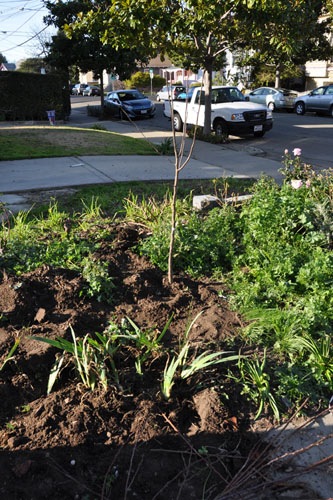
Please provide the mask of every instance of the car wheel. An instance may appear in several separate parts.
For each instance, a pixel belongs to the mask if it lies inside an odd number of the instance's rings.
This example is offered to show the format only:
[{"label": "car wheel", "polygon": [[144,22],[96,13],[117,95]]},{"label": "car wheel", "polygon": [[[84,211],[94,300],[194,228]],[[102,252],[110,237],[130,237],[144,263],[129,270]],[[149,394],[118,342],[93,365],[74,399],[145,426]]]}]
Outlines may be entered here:
[{"label": "car wheel", "polygon": [[273,112],[274,110],[275,112],[275,106],[274,102],[269,102],[267,106],[269,110]]},{"label": "car wheel", "polygon": [[333,106],[331,106],[329,112],[329,117],[330,115],[333,119]]},{"label": "car wheel", "polygon": [[173,119],[173,123],[175,131],[180,132],[184,131],[183,130],[183,123],[181,118],[179,114],[177,113],[175,113]]},{"label": "car wheel", "polygon": [[299,102],[297,103],[296,103],[295,107],[295,111],[297,115],[304,115],[305,111],[305,104],[303,102]]},{"label": "car wheel", "polygon": [[227,139],[229,135],[229,131],[227,125],[224,121],[220,120],[217,120],[214,124],[214,129],[216,136],[221,137],[225,140]]}]

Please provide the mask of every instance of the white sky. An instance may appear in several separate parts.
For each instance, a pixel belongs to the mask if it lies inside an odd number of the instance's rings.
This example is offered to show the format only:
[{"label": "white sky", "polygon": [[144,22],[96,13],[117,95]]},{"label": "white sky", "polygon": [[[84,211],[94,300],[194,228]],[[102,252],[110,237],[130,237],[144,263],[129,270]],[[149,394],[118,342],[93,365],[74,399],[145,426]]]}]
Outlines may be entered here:
[{"label": "white sky", "polygon": [[[37,38],[40,37],[45,40],[50,39],[50,34],[54,34],[55,28],[53,27],[47,28],[43,21],[43,17],[49,13],[41,0],[0,0],[0,51],[6,58],[8,63],[17,63],[23,59],[41,56],[41,45]],[[37,32],[41,34],[36,36]]]}]

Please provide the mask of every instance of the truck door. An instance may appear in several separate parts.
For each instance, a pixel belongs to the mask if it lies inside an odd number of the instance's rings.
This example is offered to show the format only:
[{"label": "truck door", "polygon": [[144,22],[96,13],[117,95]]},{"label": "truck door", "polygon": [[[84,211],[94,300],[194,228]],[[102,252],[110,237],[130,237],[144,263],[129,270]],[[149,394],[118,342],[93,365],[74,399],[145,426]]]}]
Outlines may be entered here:
[{"label": "truck door", "polygon": [[188,103],[187,118],[187,122],[194,125],[203,126],[204,124],[205,102],[205,92],[199,89],[195,96],[195,99]]}]

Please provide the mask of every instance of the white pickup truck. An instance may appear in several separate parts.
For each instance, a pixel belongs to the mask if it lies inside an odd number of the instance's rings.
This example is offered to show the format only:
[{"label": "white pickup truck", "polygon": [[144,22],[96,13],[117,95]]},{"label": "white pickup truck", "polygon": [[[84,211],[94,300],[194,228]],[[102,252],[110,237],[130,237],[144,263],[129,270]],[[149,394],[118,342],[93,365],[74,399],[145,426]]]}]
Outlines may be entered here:
[{"label": "white pickup truck", "polygon": [[[230,135],[241,136],[252,135],[256,137],[262,137],[268,131],[272,129],[273,123],[272,113],[266,106],[246,101],[245,98],[238,88],[233,86],[213,86],[211,93],[211,127],[217,135],[222,135],[226,137]],[[205,98],[204,90],[200,87],[192,87],[186,95],[186,98],[182,100],[168,100],[164,101],[164,116],[173,119],[174,129],[177,131],[182,131],[185,123],[188,126],[199,125],[201,128],[204,124],[205,102]]]}]

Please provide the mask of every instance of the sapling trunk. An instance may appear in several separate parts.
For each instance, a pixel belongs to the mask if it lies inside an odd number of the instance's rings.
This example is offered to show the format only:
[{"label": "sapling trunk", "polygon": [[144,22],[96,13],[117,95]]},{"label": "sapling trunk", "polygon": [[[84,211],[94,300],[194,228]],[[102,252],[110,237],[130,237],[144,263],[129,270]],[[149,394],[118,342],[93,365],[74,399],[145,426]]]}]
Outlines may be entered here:
[{"label": "sapling trunk", "polygon": [[184,159],[184,155],[186,136],[186,132],[187,126],[186,122],[184,123],[182,137],[179,146],[177,144],[174,123],[174,116],[173,107],[171,104],[171,116],[173,144],[175,163],[174,173],[173,192],[171,204],[171,221],[169,245],[168,264],[168,281],[171,285],[173,281],[173,260],[176,228],[177,222],[177,199],[179,176],[180,173],[188,163],[192,155],[195,143],[197,124],[195,127],[193,137],[188,155]]}]

